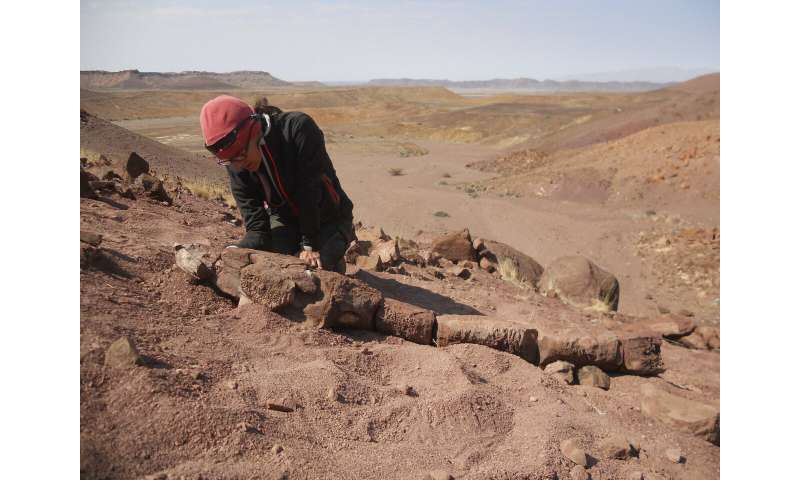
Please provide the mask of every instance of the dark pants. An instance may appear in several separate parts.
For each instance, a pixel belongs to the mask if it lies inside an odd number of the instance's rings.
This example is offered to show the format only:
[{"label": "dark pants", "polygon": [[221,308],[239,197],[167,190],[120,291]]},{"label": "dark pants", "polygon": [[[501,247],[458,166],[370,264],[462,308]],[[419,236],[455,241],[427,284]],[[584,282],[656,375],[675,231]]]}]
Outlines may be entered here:
[{"label": "dark pants", "polygon": [[[354,230],[351,218],[335,222],[323,223],[320,227],[320,239],[321,243],[320,258],[324,270],[335,271],[339,273],[344,273],[345,269],[344,255],[351,242],[355,239]],[[302,235],[299,231],[297,224],[286,219],[274,213],[270,218],[271,242],[271,251],[287,255],[294,255],[298,253]]]}]

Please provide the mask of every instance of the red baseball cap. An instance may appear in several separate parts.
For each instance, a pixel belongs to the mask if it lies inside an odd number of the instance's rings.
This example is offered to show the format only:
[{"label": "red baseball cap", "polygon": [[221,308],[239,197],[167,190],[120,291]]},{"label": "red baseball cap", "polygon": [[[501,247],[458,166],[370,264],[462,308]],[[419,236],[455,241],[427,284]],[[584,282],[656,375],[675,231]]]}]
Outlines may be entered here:
[{"label": "red baseball cap", "polygon": [[245,102],[235,97],[227,95],[221,95],[209,101],[202,107],[200,117],[202,131],[206,146],[214,145],[232,132],[235,128],[241,127],[234,142],[214,154],[221,158],[229,158],[240,152],[250,135],[242,135],[250,129],[241,129],[242,122],[254,114],[254,110]]}]

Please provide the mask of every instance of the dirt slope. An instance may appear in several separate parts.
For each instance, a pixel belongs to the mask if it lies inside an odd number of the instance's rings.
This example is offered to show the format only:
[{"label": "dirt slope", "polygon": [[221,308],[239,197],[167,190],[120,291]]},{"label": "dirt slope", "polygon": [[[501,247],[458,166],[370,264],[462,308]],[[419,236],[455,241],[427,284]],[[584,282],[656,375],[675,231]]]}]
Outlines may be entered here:
[{"label": "dirt slope", "polygon": [[[143,197],[81,198],[81,231],[103,234],[97,255],[80,271],[81,281],[81,476],[85,478],[419,478],[440,469],[459,479],[510,478],[550,479],[569,478],[574,464],[559,451],[560,442],[571,437],[591,456],[588,470],[595,479],[625,478],[636,471],[648,478],[701,479],[719,478],[720,447],[644,415],[640,388],[649,384],[683,398],[718,406],[720,392],[719,351],[691,350],[665,341],[661,346],[665,372],[649,377],[613,373],[610,390],[561,383],[536,366],[515,356],[480,345],[425,346],[372,332],[321,330],[252,305],[239,309],[210,285],[197,282],[175,266],[174,242],[199,244],[217,253],[243,233],[230,222],[230,208],[173,190],[170,206]],[[579,321],[591,326],[604,321],[629,321],[628,316],[580,312],[474,267],[468,281],[435,268],[406,264],[406,273],[366,272],[356,274],[387,296],[440,314],[476,314],[521,323]],[[190,155],[82,113],[82,144],[126,159],[128,150],[140,151],[160,172],[196,168]],[[340,170],[346,183],[366,179],[371,190],[354,188],[369,214],[379,219],[395,218],[401,211],[380,210],[400,191],[409,211],[421,209],[418,197],[406,194],[413,180],[401,175],[397,187],[385,187],[385,167],[369,156]],[[444,189],[429,187],[417,193],[433,203],[448,200],[492,221],[504,215],[530,220],[518,206],[478,207]],[[142,356],[142,364],[128,369],[105,366],[107,348],[122,335],[131,338]],[[703,245],[707,238],[696,232],[680,238],[641,238],[642,253],[654,247],[671,262],[687,260],[676,250],[665,249],[683,242]],[[438,179],[440,168],[450,168],[477,152],[467,148],[447,151],[450,163],[432,168],[423,157],[408,157],[409,169]],[[622,435],[639,447],[639,455],[626,459],[608,459],[599,445],[611,435]],[[585,236],[571,235],[569,241],[551,241],[548,255],[569,253],[566,244],[586,242]],[[531,242],[516,234],[507,238],[491,237],[523,249]],[[668,449],[679,448],[685,461],[676,464],[666,457]],[[422,230],[412,237],[425,246],[435,233]],[[291,411],[275,411],[270,403],[288,407]],[[459,220],[450,218],[446,225],[457,229]],[[629,292],[628,281],[622,283],[623,298]]]},{"label": "dirt slope", "polygon": [[208,154],[193,154],[181,149],[169,146],[120,127],[82,110],[80,127],[81,131],[80,140],[82,155],[93,157],[103,154],[112,162],[126,161],[131,152],[135,151],[148,161],[155,174],[187,178],[207,178],[213,181],[225,182],[228,177],[225,173]]},{"label": "dirt slope", "polygon": [[[369,332],[318,330],[255,307],[238,310],[209,286],[195,283],[174,265],[172,242],[199,243],[218,250],[242,232],[221,220],[227,211],[218,205],[180,194],[171,208],[142,198],[111,203],[81,199],[81,230],[102,232],[102,260],[81,271],[81,476],[87,478],[181,478],[415,478],[440,468],[460,479],[501,478],[568,478],[574,465],[559,452],[560,441],[574,437],[592,457],[589,470],[594,478],[622,478],[636,470],[650,478],[706,479],[719,477],[719,447],[648,418],[640,412],[640,387],[648,383],[685,397],[713,404],[719,397],[719,354],[663,344],[665,372],[656,377],[613,376],[611,390],[563,385],[520,358],[479,345],[424,346]],[[420,280],[410,276],[375,273],[370,276],[390,296],[433,309],[439,314],[475,312],[517,320],[561,311],[564,307],[479,271],[473,279]],[[123,334],[135,341],[145,364],[126,369],[103,366],[106,347]],[[640,446],[639,456],[626,460],[605,459],[598,445],[611,434],[625,435]],[[686,463],[670,463],[665,451],[680,447]],[[291,407],[288,413],[268,409],[269,402]]]}]

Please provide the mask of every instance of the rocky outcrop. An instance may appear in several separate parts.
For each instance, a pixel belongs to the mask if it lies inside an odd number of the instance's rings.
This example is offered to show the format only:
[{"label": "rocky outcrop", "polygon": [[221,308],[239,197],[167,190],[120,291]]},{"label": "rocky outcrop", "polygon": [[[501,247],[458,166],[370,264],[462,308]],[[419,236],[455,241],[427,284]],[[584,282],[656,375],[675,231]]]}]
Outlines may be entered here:
[{"label": "rocky outcrop", "polygon": [[641,409],[642,413],[661,422],[680,430],[702,438],[716,445],[720,443],[720,413],[719,408],[674,395],[649,384],[641,386],[642,397],[641,402]]},{"label": "rocky outcrop", "polygon": [[539,291],[548,296],[557,297],[565,303],[578,308],[602,311],[617,311],[619,299],[619,281],[612,275],[582,256],[566,256],[556,260],[545,269],[539,282]]}]

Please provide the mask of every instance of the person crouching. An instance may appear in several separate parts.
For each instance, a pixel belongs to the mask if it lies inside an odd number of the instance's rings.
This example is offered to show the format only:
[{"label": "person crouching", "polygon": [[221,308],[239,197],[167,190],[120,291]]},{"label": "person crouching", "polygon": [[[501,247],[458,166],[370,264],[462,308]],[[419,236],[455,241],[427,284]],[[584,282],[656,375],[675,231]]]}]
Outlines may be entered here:
[{"label": "person crouching", "polygon": [[298,256],[311,267],[345,273],[344,253],[355,237],[352,219],[353,204],[344,191],[326,149],[323,133],[310,116],[301,112],[284,112],[260,99],[256,110],[240,99],[225,94],[211,100],[202,107],[200,117],[205,146],[218,160],[218,164],[226,167],[230,180],[230,188],[244,222],[246,234],[235,246]]}]

